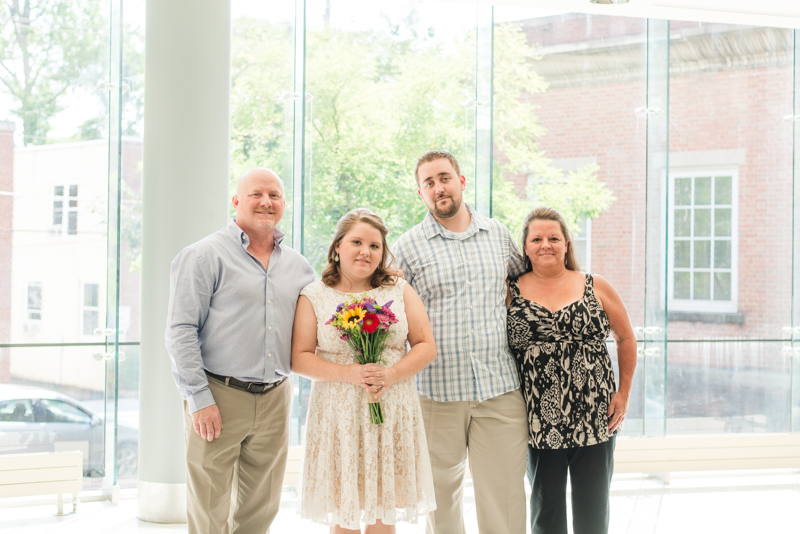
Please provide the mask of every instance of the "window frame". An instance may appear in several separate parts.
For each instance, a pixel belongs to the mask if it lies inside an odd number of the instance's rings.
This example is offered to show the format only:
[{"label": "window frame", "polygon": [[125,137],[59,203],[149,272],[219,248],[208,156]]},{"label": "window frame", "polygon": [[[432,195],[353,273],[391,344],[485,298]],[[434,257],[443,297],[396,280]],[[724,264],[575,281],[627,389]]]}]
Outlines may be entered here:
[{"label": "window frame", "polygon": [[[667,264],[667,310],[672,311],[681,311],[703,313],[738,313],[738,246],[739,170],[738,166],[715,165],[711,166],[686,167],[670,170],[668,178],[668,207],[667,250],[668,259]],[[676,212],[675,193],[675,180],[681,178],[711,177],[712,183],[715,177],[731,176],[731,268],[731,300],[713,300],[713,274],[718,270],[713,267],[714,244],[715,240],[713,217],[711,223],[711,260],[710,267],[712,300],[691,299],[678,299],[674,297],[675,285],[674,280],[675,230]],[[690,264],[689,272],[693,273],[705,271]],[[696,241],[693,234],[689,239],[691,244]],[[692,213],[696,209],[692,198]],[[715,205],[712,198],[712,213]]]},{"label": "window frame", "polygon": [[[43,298],[43,283],[39,281],[27,281],[26,286],[26,308],[25,306],[26,314],[26,323],[34,323],[39,324],[42,320]],[[39,287],[39,307],[38,309],[30,307],[30,291],[32,287]],[[38,312],[39,317],[37,318],[31,317],[31,312]]]},{"label": "window frame", "polygon": [[[53,199],[50,212],[50,217],[51,227],[60,233],[68,235],[77,235],[78,231],[80,189],[79,184],[68,184],[58,183],[52,185]],[[55,202],[61,202],[60,212],[60,223],[55,223],[55,217],[57,208]],[[70,228],[70,220],[74,218],[74,232]],[[56,195],[56,188],[62,188],[62,195]],[[75,190],[75,196],[70,195],[73,187]],[[74,206],[70,204],[74,202]]]}]

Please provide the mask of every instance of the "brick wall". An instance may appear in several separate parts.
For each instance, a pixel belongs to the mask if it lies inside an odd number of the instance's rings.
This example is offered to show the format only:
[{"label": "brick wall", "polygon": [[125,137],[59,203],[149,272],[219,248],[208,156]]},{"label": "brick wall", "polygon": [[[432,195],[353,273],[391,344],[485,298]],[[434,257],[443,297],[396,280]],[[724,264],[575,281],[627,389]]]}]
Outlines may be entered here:
[{"label": "brick wall", "polygon": [[[780,119],[792,111],[793,86],[792,69],[785,60],[763,68],[702,65],[705,59],[691,58],[691,65],[673,56],[669,90],[669,130],[670,156],[723,150],[744,152],[743,164],[739,165],[738,218],[738,312],[744,315],[743,324],[670,321],[668,334],[671,339],[759,338],[780,339],[782,326],[791,324],[792,214],[792,126]],[[666,260],[664,255],[645,258],[646,176],[646,120],[634,111],[646,104],[645,61],[636,70],[621,64],[616,83],[586,75],[581,83],[554,84],[545,92],[532,97],[539,106],[538,116],[547,133],[539,140],[548,158],[594,158],[600,167],[598,179],[607,183],[617,199],[608,211],[592,222],[592,271],[606,277],[622,296],[634,325],[643,325],[645,302],[645,269],[660,269]],[[640,33],[640,26],[617,19],[588,21],[590,17],[563,15],[564,20],[527,28],[530,42],[544,46],[593,40],[595,47],[573,53],[596,58],[603,38]],[[551,65],[541,70],[555,73],[558,57],[548,57]],[[673,29],[691,27],[696,30],[697,23],[672,23]],[[521,192],[525,177],[513,178]],[[666,228],[648,228],[666,236]],[[712,60],[716,50],[703,49]],[[648,299],[660,292],[648,290]],[[741,43],[747,43],[747,35],[741,35]],[[619,51],[608,50],[611,59]],[[639,49],[644,60],[644,44]]]}]

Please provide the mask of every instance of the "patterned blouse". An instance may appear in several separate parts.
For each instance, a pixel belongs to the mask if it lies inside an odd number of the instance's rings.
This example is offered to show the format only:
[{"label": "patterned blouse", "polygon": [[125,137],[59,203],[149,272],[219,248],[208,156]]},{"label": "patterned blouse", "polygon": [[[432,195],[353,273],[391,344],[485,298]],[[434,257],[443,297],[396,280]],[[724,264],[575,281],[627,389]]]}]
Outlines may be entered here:
[{"label": "patterned blouse", "polygon": [[522,384],[522,391],[528,408],[529,442],[533,447],[541,449],[559,449],[595,445],[609,440],[607,411],[611,397],[616,391],[615,379],[606,343],[610,330],[608,318],[594,292],[592,275],[586,274],[584,295],[581,299],[553,313],[541,305],[520,296],[518,278],[510,281],[511,300],[507,323],[509,346],[516,359]]}]

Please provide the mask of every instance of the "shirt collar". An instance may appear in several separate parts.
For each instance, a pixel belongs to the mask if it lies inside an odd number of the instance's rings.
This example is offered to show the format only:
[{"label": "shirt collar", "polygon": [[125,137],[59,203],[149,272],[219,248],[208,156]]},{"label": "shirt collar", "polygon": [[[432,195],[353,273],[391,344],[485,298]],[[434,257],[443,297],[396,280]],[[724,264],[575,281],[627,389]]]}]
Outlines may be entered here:
[{"label": "shirt collar", "polygon": [[451,232],[442,226],[428,210],[422,223],[422,227],[426,238],[430,240],[437,235],[442,235],[444,238],[461,240],[470,237],[475,234],[480,230],[490,230],[487,219],[476,213],[470,205],[465,203],[467,209],[471,216],[470,224],[464,232],[460,233]]},{"label": "shirt collar", "polygon": [[[237,242],[242,245],[245,249],[249,246],[250,240],[249,236],[240,228],[234,219],[231,219],[227,229]],[[281,243],[285,236],[285,235],[281,230],[276,227],[273,232],[275,247],[278,247]]]}]

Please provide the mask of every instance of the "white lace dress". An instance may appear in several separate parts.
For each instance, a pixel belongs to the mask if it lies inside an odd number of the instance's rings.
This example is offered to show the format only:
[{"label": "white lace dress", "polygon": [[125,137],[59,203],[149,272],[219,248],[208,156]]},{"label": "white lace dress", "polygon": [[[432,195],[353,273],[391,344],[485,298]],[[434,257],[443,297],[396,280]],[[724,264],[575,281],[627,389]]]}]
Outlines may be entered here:
[{"label": "white lace dress", "polygon": [[[386,524],[394,524],[398,521],[414,522],[435,508],[433,481],[422,416],[414,380],[410,378],[391,386],[380,398],[385,419],[381,426],[370,423],[366,390],[346,382],[313,382],[309,404],[300,509],[301,516],[324,524],[359,530],[360,523],[373,524],[379,519]],[[355,363],[351,350],[334,327],[325,324],[348,294],[333,290],[317,280],[300,292],[311,300],[317,319],[317,354],[324,360],[340,364]],[[380,305],[393,300],[391,308],[399,321],[392,326],[383,357],[390,366],[405,356],[408,327],[403,298],[404,281],[400,279],[395,286],[378,288],[368,292]]]}]

